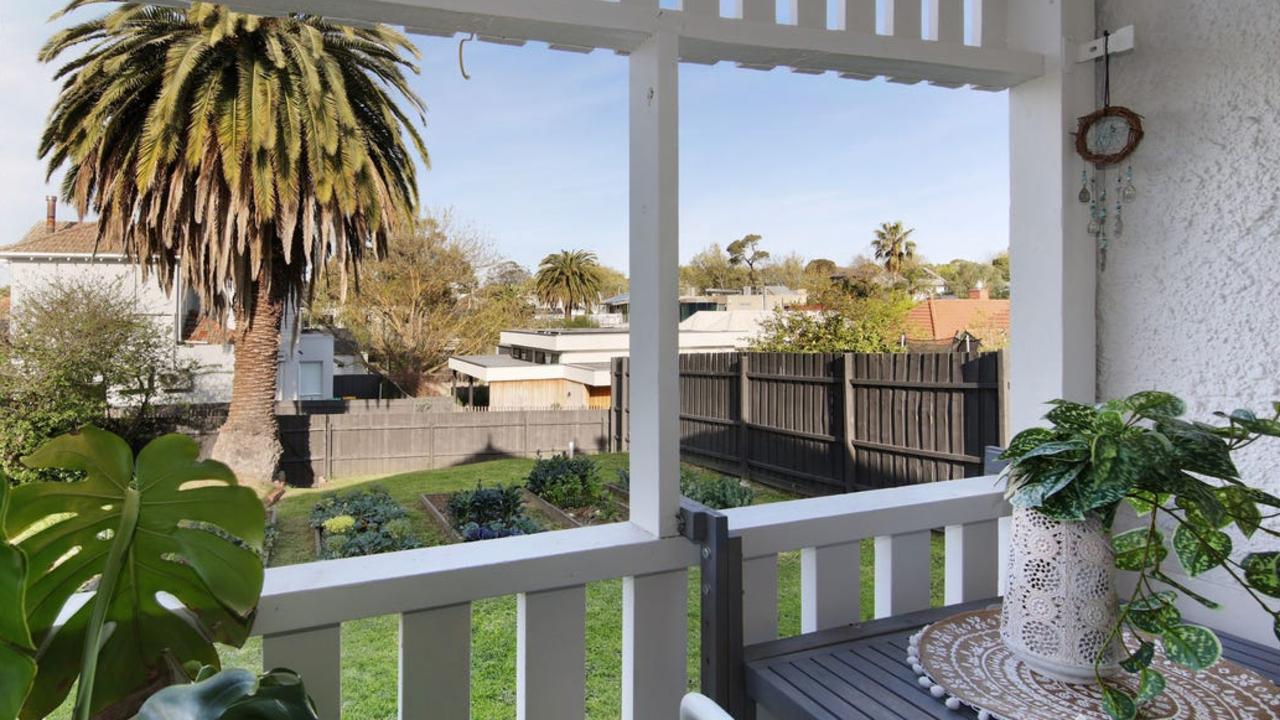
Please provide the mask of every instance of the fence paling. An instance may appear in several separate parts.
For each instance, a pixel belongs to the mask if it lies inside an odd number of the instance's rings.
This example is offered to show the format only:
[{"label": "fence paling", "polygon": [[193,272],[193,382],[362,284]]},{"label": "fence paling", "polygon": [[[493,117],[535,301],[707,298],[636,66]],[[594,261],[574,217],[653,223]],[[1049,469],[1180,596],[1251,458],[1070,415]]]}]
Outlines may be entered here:
[{"label": "fence paling", "polygon": [[[682,354],[681,359],[681,450],[687,460],[727,472],[809,492],[837,492],[959,478],[981,474],[982,447],[1002,443],[1004,390],[1002,353],[808,354],[774,353]],[[619,357],[613,365],[613,402],[609,420],[610,448],[627,449],[630,399],[628,359]]]}]

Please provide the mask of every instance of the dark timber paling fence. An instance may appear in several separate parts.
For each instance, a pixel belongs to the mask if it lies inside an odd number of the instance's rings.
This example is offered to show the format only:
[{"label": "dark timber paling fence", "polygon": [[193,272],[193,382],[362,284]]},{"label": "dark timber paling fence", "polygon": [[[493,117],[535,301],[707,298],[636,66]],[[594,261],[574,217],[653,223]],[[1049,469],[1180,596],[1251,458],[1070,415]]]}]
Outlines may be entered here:
[{"label": "dark timber paling fence", "polygon": [[[1004,390],[1003,353],[817,354],[761,353],[688,354],[680,356],[681,452],[686,461],[808,493],[833,493],[950,479],[982,474],[984,446],[1002,444],[1004,428]],[[629,366],[626,357],[614,360],[614,401],[610,416],[612,448],[626,450],[629,436]]]}]

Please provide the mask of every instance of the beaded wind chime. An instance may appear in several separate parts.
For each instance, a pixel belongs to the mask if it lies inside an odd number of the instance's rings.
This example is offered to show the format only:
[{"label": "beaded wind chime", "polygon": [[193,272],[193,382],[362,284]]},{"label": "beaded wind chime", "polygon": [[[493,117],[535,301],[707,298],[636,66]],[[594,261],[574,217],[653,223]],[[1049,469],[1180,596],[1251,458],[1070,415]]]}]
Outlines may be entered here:
[{"label": "beaded wind chime", "polygon": [[[1097,245],[1099,266],[1105,271],[1108,247],[1112,238],[1119,238],[1124,232],[1123,207],[1137,198],[1137,190],[1133,181],[1133,168],[1129,159],[1143,138],[1144,133],[1140,115],[1125,107],[1111,105],[1109,33],[1104,33],[1104,80],[1103,107],[1079,119],[1075,137],[1076,152],[1087,162],[1082,173],[1082,185],[1077,199],[1089,208],[1090,220],[1087,231]],[[1117,169],[1112,195],[1114,213],[1110,213],[1107,172],[1113,168]]]}]

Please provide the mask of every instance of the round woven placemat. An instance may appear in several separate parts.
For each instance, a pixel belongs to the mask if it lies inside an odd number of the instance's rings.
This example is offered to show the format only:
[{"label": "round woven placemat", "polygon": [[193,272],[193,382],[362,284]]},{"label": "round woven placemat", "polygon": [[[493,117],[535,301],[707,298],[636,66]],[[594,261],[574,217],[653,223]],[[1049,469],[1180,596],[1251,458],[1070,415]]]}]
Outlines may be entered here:
[{"label": "round woven placemat", "polygon": [[[964,704],[1010,720],[1069,720],[1077,717],[1108,718],[1101,706],[1099,689],[1092,685],[1073,685],[1037,675],[1010,654],[1000,639],[1000,610],[992,609],[959,614],[927,627],[919,637],[919,662],[930,679]],[[1142,720],[1280,720],[1280,686],[1252,671],[1224,659],[1206,671],[1194,672],[1168,662],[1158,653],[1152,667],[1163,673],[1168,683],[1164,693],[1142,708]],[[1136,677],[1123,672],[1113,681],[1136,691]]]}]

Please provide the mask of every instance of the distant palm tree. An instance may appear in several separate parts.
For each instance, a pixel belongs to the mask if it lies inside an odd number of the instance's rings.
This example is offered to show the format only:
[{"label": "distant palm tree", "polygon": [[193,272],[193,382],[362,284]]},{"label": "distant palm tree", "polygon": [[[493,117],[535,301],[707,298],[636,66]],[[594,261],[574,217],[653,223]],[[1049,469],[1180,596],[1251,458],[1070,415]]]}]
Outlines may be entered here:
[{"label": "distant palm tree", "polygon": [[[281,324],[287,308],[297,309],[308,297],[311,283],[330,258],[344,278],[365,258],[383,254],[389,233],[412,224],[418,205],[414,154],[427,163],[427,151],[405,110],[421,116],[425,106],[408,86],[404,70],[416,72],[417,51],[404,35],[387,27],[351,28],[308,15],[258,17],[195,1],[186,10],[131,3],[116,5],[102,16],[57,32],[38,54],[45,63],[77,50],[55,76],[64,80],[38,149],[50,172],[65,167],[61,195],[83,213],[97,211],[99,244],[122,246],[145,274],[154,272],[166,292],[179,284],[197,294],[202,312],[220,321],[233,314],[235,366],[229,414],[212,453],[247,480],[270,480],[281,453],[275,404]],[[64,13],[101,0],[71,0]]]},{"label": "distant palm tree", "polygon": [[541,262],[535,277],[536,292],[540,300],[548,304],[558,304],[562,306],[566,320],[570,319],[574,308],[580,306],[585,308],[599,298],[601,282],[600,267],[595,254],[584,250],[563,251],[546,256]]},{"label": "distant palm tree", "polygon": [[872,243],[875,258],[882,263],[886,271],[896,276],[901,274],[902,268],[906,261],[914,257],[916,252],[916,243],[909,239],[915,229],[906,229],[901,221],[890,223],[883,223],[874,232],[875,237]]}]

